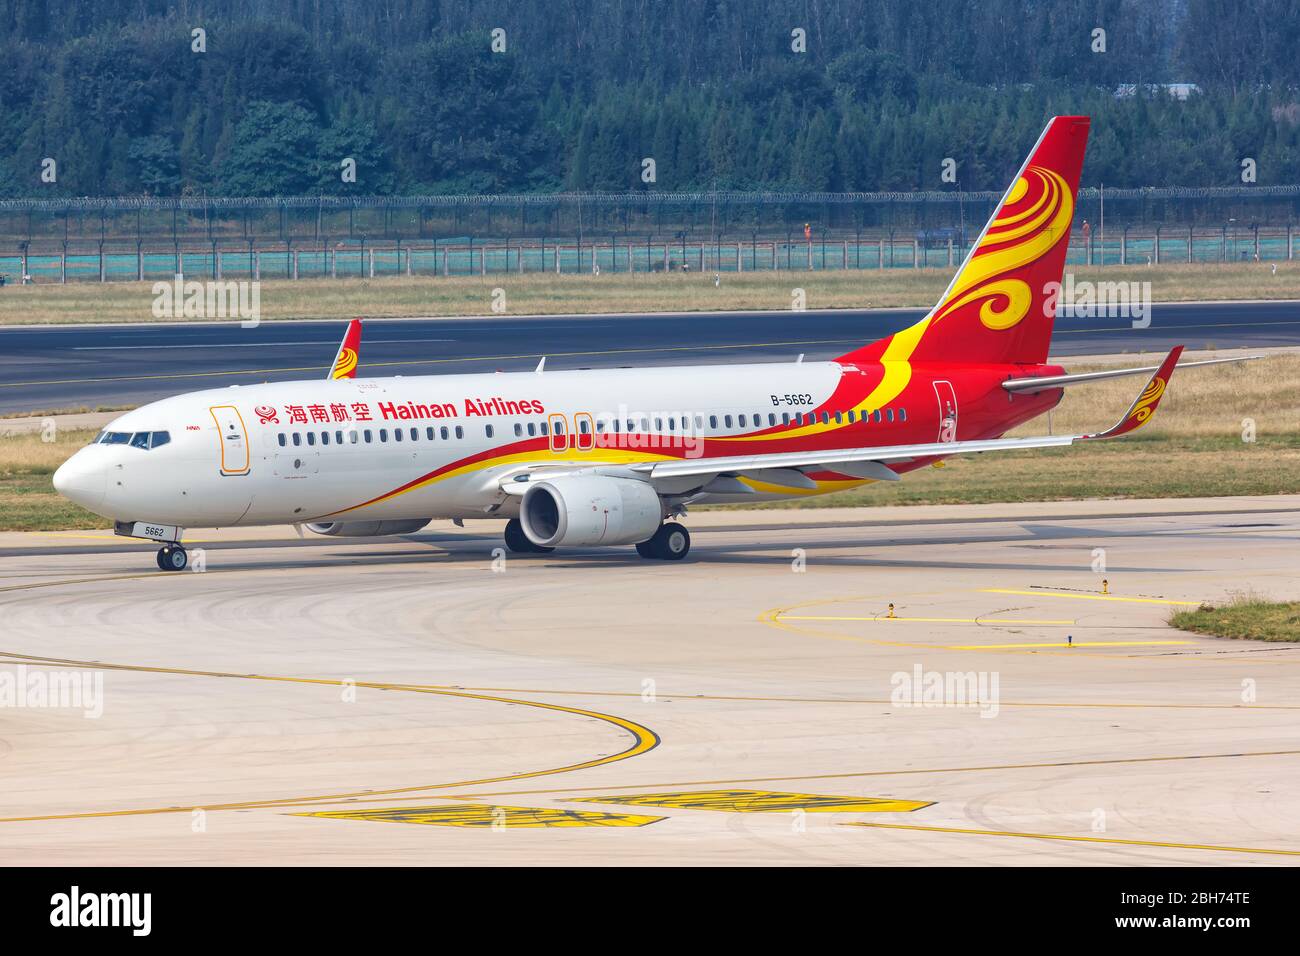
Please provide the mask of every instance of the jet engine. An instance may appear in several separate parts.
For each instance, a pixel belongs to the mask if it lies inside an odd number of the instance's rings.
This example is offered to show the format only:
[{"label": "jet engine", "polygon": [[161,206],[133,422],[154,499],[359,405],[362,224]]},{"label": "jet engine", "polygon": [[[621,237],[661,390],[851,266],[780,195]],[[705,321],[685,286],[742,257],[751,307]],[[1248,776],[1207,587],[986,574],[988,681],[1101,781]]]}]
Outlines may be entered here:
[{"label": "jet engine", "polygon": [[420,519],[316,523],[309,523],[305,526],[315,533],[328,536],[361,537],[398,535],[412,533],[424,527],[431,519]]},{"label": "jet engine", "polygon": [[579,475],[535,482],[524,494],[520,511],[521,524],[527,539],[542,547],[627,544],[647,541],[659,529],[663,516],[660,498],[652,486],[636,479],[589,475]]}]

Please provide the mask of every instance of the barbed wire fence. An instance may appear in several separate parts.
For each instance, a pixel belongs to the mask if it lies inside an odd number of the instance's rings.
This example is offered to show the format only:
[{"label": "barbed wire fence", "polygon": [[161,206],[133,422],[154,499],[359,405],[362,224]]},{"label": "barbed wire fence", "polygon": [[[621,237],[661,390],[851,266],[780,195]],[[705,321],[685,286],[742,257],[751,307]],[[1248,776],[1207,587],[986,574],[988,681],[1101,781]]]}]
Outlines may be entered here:
[{"label": "barbed wire fence", "polygon": [[[949,266],[961,259],[1002,194],[954,190],[855,192],[702,190],[486,195],[233,197],[61,197],[0,200],[0,274],[19,281],[145,279],[169,274],[311,276],[414,274],[450,275],[513,271],[564,272],[922,267]],[[1292,226],[1300,216],[1300,185],[1243,185],[1223,187],[1084,188],[1078,194],[1071,259],[1092,264],[1293,258]]]}]

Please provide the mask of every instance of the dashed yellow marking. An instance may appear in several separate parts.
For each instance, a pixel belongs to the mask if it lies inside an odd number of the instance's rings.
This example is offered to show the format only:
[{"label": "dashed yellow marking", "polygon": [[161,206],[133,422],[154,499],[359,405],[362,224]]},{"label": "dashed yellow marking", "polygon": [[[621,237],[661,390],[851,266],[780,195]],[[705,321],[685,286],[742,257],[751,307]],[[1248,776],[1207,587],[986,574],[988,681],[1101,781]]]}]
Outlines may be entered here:
[{"label": "dashed yellow marking", "polygon": [[976,829],[863,822],[854,821],[842,825],[850,826],[922,831],[944,833],[1007,837],[1116,845],[1200,850],[1260,854],[1300,856],[1300,850],[1248,847],[1110,838]]},{"label": "dashed yellow marking", "polygon": [[910,812],[932,805],[932,802],[856,796],[843,796],[736,789],[640,794],[573,798],[575,802],[584,802],[736,812],[770,812],[800,810],[811,812]]},{"label": "dashed yellow marking", "polygon": [[1064,598],[1083,600],[1094,600],[1115,602],[1186,606],[1198,606],[1203,602],[1146,598],[1041,590],[1029,590],[990,588],[980,589],[982,593],[992,593],[1028,596],[1040,596]]},{"label": "dashed yellow marking", "polygon": [[951,650],[989,650],[1012,649],[1055,648],[1123,647],[1147,646],[1186,645],[1194,642],[1179,640],[1155,640],[1153,641],[1095,641],[1068,643],[1064,642],[1004,644],[964,645],[952,645],[947,648]]},{"label": "dashed yellow marking", "polygon": [[293,816],[476,828],[524,828],[593,826],[604,827],[641,827],[666,819],[666,817],[552,808],[536,808],[467,804],[432,807],[409,807],[367,810],[328,811],[292,814]]}]

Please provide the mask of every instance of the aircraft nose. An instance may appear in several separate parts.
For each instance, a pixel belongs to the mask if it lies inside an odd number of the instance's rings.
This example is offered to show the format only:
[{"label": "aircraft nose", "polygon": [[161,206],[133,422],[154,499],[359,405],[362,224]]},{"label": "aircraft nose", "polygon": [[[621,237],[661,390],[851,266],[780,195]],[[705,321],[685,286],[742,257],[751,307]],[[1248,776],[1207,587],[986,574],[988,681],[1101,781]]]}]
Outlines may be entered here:
[{"label": "aircraft nose", "polygon": [[101,463],[94,461],[83,450],[76,453],[57,469],[52,479],[55,490],[69,500],[91,511],[95,511],[103,504],[106,493],[107,475]]}]

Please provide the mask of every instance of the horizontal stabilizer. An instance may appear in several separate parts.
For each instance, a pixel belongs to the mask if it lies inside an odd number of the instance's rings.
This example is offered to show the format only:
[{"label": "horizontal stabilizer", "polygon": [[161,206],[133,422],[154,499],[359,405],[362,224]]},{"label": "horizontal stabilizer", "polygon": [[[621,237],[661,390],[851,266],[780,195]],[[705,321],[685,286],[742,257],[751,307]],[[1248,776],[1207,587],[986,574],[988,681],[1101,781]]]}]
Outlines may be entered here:
[{"label": "horizontal stabilizer", "polygon": [[[1030,394],[1071,385],[1142,374],[1150,374],[1158,370],[1159,366],[1130,368],[1083,373],[1008,379],[1002,383],[1002,387],[1009,392]],[[1189,368],[1227,363],[1251,361],[1264,356],[1241,356],[1243,357],[1222,358],[1182,363],[1178,363],[1178,368]]]}]

